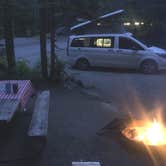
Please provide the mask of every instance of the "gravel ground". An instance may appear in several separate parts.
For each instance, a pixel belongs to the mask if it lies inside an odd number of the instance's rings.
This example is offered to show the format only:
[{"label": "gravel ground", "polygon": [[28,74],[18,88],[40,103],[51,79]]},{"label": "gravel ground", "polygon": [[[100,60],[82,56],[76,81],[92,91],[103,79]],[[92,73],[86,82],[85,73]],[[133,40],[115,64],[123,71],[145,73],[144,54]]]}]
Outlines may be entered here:
[{"label": "gravel ground", "polygon": [[[91,80],[96,88],[92,90],[101,95],[99,99],[94,98],[80,92],[80,90],[67,91],[63,89],[52,90],[52,97],[50,117],[50,124],[48,140],[49,141],[46,149],[43,161],[41,165],[57,165],[66,166],[71,165],[71,161],[100,161],[103,166],[108,166],[112,165],[119,166],[123,165],[124,166],[136,165],[149,166],[155,165],[147,154],[133,151],[128,147],[125,146],[115,139],[96,136],[96,132],[116,117],[121,116],[123,111],[131,111],[135,116],[140,115],[141,109],[144,109],[147,113],[153,110],[159,103],[165,109],[166,87],[165,89],[166,81],[165,72],[158,75],[145,75],[133,72],[129,72],[107,71],[99,71],[85,71],[87,72],[74,71],[75,72],[80,72],[80,78],[83,78],[85,82]],[[157,159],[157,164],[162,166],[166,165],[165,159]]]},{"label": "gravel ground", "polygon": [[128,149],[127,149],[117,141],[113,139],[98,136],[96,133],[103,127],[117,116],[116,114],[109,109],[105,108],[100,101],[90,98],[85,95],[81,94],[79,90],[68,91],[61,89],[52,91],[52,97],[50,117],[49,132],[48,139],[48,143],[44,155],[43,159],[40,163],[41,166],[49,165],[50,166],[56,165],[67,166],[71,165],[71,161],[100,161],[103,166],[117,165],[118,166],[122,165],[126,166],[135,165],[141,166],[140,165],[152,166],[152,163],[148,155],[143,155],[140,153],[133,153]]},{"label": "gravel ground", "polygon": [[[118,137],[110,136],[111,137],[103,136],[98,136],[96,133],[116,117],[120,117],[121,113],[115,111],[104,105],[102,100],[91,97],[89,95],[81,93],[80,88],[76,88],[72,90],[68,90],[62,87],[58,87],[54,88],[50,88],[51,92],[51,105],[49,116],[49,131],[47,141],[48,141],[42,154],[39,158],[10,162],[12,163],[0,164],[0,165],[5,166],[23,166],[21,165],[30,166],[52,166],[56,165],[61,166],[70,166],[73,161],[99,161],[102,166],[108,166],[112,165],[119,166],[123,165],[124,166],[141,166],[152,166],[154,165],[148,154],[146,152],[138,151],[125,144],[118,139]],[[106,77],[108,82],[109,80],[112,88],[108,88],[112,95],[108,95],[112,100],[116,100],[117,92],[120,92],[124,96],[130,96],[129,91],[125,87],[121,85],[122,81],[129,86],[126,81],[132,82],[132,78],[133,74],[122,74],[121,79],[113,73],[101,73],[95,72],[99,74],[102,79]],[[138,80],[144,84],[146,84],[145,78],[138,74],[138,78],[134,82],[138,84]],[[158,166],[164,166],[166,162],[160,159],[156,161],[158,161]],[[154,78],[160,78],[160,80],[164,86],[164,80],[163,76],[154,76]],[[147,81],[152,81],[153,76],[151,76]],[[163,86],[162,95],[165,89]],[[161,87],[159,86],[158,90],[161,90]],[[153,88],[157,88],[154,85],[153,83]],[[149,92],[149,88],[147,91],[143,93]],[[124,98],[126,101],[126,97]]]},{"label": "gravel ground", "polygon": [[137,110],[134,105],[141,105],[146,108],[150,110],[154,108],[159,105],[165,107],[166,91],[165,84],[166,86],[166,73],[164,72],[154,75],[146,75],[132,71],[124,71],[109,69],[93,69],[90,71],[83,71],[75,70],[67,68],[67,72],[71,74],[76,80],[80,80],[83,83],[85,87],[95,87],[95,91],[101,96],[99,97],[105,100],[110,101],[116,104],[117,107],[120,107],[119,110],[124,109],[124,107],[128,107],[129,111],[133,111],[133,108]]}]

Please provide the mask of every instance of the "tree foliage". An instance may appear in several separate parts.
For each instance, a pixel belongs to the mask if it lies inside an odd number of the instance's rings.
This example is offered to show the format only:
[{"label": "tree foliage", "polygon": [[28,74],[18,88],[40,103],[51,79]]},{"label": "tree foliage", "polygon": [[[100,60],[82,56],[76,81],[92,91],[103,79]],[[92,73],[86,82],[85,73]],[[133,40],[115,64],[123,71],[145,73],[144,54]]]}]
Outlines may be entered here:
[{"label": "tree foliage", "polygon": [[[54,18],[55,17],[56,26],[68,26],[76,22],[78,18],[88,19],[92,19],[98,16],[117,9],[124,8],[127,14],[126,18],[142,19],[148,22],[153,22],[154,25],[159,26],[159,25],[165,28],[166,21],[165,17],[166,13],[166,0],[153,0],[149,1],[141,0],[104,0],[47,0],[50,4],[54,6],[55,10]],[[15,22],[14,20],[15,27],[15,31],[16,35],[32,35],[36,34],[39,30],[39,0],[33,0],[29,1],[25,0],[15,0]],[[1,16],[1,11],[0,14]]]}]

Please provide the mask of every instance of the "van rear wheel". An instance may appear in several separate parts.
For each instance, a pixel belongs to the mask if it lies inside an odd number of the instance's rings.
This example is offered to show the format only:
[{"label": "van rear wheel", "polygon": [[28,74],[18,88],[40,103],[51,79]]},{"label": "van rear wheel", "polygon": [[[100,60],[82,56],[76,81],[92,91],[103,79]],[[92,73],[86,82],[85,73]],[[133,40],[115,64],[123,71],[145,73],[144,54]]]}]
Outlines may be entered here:
[{"label": "van rear wheel", "polygon": [[143,72],[145,74],[153,74],[157,73],[158,69],[157,63],[155,61],[150,60],[143,62],[141,65],[141,72]]},{"label": "van rear wheel", "polygon": [[76,65],[75,65],[77,69],[84,70],[85,70],[89,69],[90,65],[87,59],[79,59],[76,63]]}]

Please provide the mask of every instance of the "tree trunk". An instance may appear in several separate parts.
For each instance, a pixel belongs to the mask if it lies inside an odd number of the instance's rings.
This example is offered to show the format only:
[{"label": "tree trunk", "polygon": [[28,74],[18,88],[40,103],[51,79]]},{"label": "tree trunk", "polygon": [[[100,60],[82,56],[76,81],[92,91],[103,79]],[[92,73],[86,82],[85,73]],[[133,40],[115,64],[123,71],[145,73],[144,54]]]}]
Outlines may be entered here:
[{"label": "tree trunk", "polygon": [[40,9],[40,43],[41,59],[42,75],[46,80],[48,78],[47,59],[47,48],[46,46],[47,40],[46,36],[47,32],[47,4],[45,0],[43,4],[42,2],[42,5]]},{"label": "tree trunk", "polygon": [[56,70],[55,72],[56,68],[56,63],[57,61],[55,51],[55,26],[54,21],[55,23],[54,16],[54,6],[53,4],[50,8],[50,33],[51,39],[50,37],[51,41],[51,64],[50,77],[51,79],[55,79],[56,75]]},{"label": "tree trunk", "polygon": [[13,36],[13,32],[12,23],[13,19],[12,12],[13,8],[9,1],[5,1],[7,2],[4,5],[4,33],[5,39],[6,49],[7,59],[8,65],[8,69],[9,71],[13,71],[14,70],[16,65],[15,58],[14,45]]}]

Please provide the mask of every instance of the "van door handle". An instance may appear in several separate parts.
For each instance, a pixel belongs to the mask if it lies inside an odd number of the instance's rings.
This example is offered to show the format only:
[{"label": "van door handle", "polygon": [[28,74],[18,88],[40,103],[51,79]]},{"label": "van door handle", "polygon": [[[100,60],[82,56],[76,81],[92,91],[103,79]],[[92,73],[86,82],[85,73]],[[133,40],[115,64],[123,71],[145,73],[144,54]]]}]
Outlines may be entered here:
[{"label": "van door handle", "polygon": [[110,49],[108,49],[108,52],[114,52],[114,50]]}]

